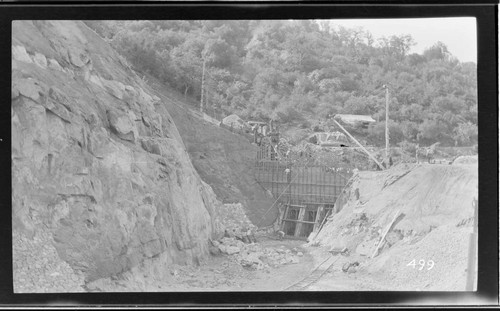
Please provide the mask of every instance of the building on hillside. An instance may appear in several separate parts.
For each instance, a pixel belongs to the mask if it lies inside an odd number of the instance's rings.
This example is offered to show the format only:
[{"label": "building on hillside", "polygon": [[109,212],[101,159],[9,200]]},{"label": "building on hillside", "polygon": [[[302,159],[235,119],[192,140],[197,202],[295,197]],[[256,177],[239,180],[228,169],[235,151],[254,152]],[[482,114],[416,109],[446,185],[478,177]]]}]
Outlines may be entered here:
[{"label": "building on hillside", "polygon": [[237,129],[241,129],[243,130],[249,128],[249,126],[238,116],[234,114],[233,114],[226,117],[222,120],[222,124],[223,124],[229,127]]},{"label": "building on hillside", "polygon": [[342,114],[335,114],[335,119],[339,120],[346,124],[356,127],[359,127],[368,128],[369,124],[376,122],[371,116],[367,115],[362,115]]}]

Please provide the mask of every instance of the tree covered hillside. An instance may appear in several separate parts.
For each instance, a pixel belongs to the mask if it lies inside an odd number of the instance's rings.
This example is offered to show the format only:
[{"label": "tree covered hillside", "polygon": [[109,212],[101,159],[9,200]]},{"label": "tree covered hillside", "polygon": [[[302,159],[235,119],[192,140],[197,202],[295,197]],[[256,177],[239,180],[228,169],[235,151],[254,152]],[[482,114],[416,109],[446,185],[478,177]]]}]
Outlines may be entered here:
[{"label": "tree covered hillside", "polygon": [[[85,22],[108,41],[130,61],[136,70],[151,74],[188,97],[200,100],[203,62],[206,66],[206,105],[224,115],[235,113],[246,119],[276,120],[285,125],[311,128],[321,119],[332,113],[363,114],[370,115],[377,121],[385,121],[385,99],[384,84],[390,86],[390,130],[392,143],[408,142],[428,145],[439,141],[443,144],[467,146],[477,143],[477,84],[475,63],[462,63],[450,54],[443,43],[438,42],[420,54],[408,54],[415,40],[409,35],[374,38],[370,32],[360,28],[350,29],[335,27],[325,21],[266,21],[233,20],[229,21],[91,21]],[[364,133],[371,144],[383,145],[385,122],[378,122]]]}]

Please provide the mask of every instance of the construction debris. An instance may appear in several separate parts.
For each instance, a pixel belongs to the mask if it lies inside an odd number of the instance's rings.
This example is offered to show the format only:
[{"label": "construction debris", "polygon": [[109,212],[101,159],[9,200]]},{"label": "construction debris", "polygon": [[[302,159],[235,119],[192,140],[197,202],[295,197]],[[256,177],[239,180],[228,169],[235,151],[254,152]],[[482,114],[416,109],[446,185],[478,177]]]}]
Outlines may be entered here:
[{"label": "construction debris", "polygon": [[295,249],[274,248],[268,247],[263,247],[257,243],[246,244],[241,241],[234,238],[230,238],[224,237],[218,241],[214,241],[213,244],[219,249],[221,253],[228,255],[232,255],[232,259],[240,263],[243,267],[255,270],[261,270],[270,267],[277,267],[282,265],[299,263],[299,257],[303,257],[303,253]]},{"label": "construction debris", "polygon": [[342,271],[346,273],[351,273],[349,274],[356,272],[358,265],[359,267],[359,262],[355,261],[356,262],[349,262],[345,263],[342,267]]},{"label": "construction debris", "polygon": [[261,270],[269,266],[276,266],[280,264],[291,263],[297,263],[298,259],[289,260],[283,256],[275,255],[279,253],[270,249],[266,249],[257,244],[257,240],[255,236],[257,229],[249,220],[244,211],[243,206],[239,203],[233,204],[225,204],[220,207],[219,214],[219,219],[224,230],[224,236],[218,240],[212,241],[209,250],[211,254],[215,256],[221,255],[228,255],[244,267],[255,270]]},{"label": "construction debris", "polygon": [[225,204],[219,207],[219,220],[222,226],[224,234],[224,237],[230,238],[234,238],[241,241],[245,243],[256,243],[255,233],[258,228],[249,220],[244,211],[242,204],[238,203],[233,204]]},{"label": "construction debris", "polygon": [[345,247],[332,247],[329,252],[334,255],[340,254],[344,255],[348,255],[349,252],[347,248]]},{"label": "construction debris", "polygon": [[378,253],[379,249],[383,244],[385,241],[386,236],[396,220],[400,215],[400,211],[398,210],[396,213],[395,217],[393,219],[387,227],[384,233],[381,238],[379,243],[375,249],[371,257],[372,258],[374,258]]}]

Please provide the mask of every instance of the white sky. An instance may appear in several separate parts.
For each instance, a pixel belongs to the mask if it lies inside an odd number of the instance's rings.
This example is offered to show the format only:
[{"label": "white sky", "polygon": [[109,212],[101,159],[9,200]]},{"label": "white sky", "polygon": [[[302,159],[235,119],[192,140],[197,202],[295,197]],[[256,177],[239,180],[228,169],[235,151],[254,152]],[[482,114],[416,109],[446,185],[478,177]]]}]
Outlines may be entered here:
[{"label": "white sky", "polygon": [[412,36],[416,44],[409,53],[417,53],[421,54],[424,50],[439,41],[443,42],[448,48],[449,52],[463,62],[467,62],[472,61],[477,63],[476,19],[472,17],[461,17],[459,18],[426,18],[404,19],[347,19],[331,20],[331,26],[340,25],[347,28],[363,27],[366,30],[372,33],[375,40],[383,36],[388,37],[395,35],[408,34]]}]

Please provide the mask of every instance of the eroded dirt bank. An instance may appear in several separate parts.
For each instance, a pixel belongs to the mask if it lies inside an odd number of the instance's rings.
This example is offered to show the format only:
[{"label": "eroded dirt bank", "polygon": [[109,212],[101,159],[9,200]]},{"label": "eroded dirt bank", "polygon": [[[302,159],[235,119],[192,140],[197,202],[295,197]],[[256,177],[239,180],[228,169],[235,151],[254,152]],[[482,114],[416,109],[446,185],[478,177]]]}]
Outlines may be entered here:
[{"label": "eroded dirt bank", "polygon": [[[383,172],[359,172],[354,178],[352,185],[338,202],[343,207],[340,212],[330,217],[323,229],[309,245],[318,245],[330,250],[343,250],[347,253],[331,271],[337,271],[323,279],[310,289],[333,290],[351,287],[361,279],[360,289],[370,286],[387,290],[397,290],[464,291],[466,287],[469,240],[470,235],[473,231],[475,198],[477,199],[478,172],[477,163],[471,162],[449,165],[428,164],[412,165],[400,165]],[[348,267],[347,273],[343,273],[342,269]]]}]

